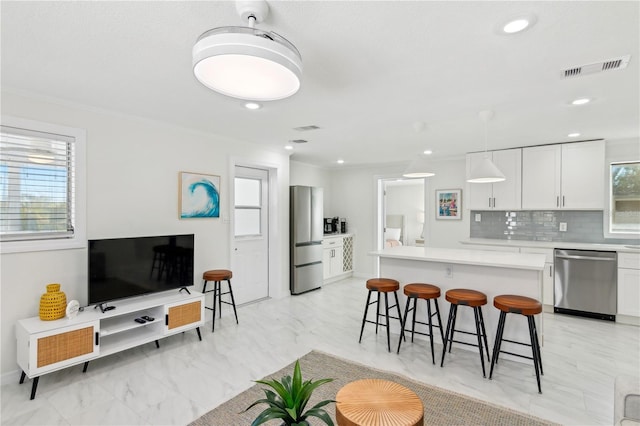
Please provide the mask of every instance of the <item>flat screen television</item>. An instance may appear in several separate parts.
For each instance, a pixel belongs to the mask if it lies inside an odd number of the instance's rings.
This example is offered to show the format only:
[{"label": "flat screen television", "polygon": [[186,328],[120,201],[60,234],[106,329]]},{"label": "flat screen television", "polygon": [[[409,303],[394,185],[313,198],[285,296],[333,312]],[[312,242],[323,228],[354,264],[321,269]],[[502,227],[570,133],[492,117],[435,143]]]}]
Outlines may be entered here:
[{"label": "flat screen television", "polygon": [[119,299],[176,289],[193,285],[193,264],[194,234],[173,235],[88,240],[88,305],[99,304]]}]

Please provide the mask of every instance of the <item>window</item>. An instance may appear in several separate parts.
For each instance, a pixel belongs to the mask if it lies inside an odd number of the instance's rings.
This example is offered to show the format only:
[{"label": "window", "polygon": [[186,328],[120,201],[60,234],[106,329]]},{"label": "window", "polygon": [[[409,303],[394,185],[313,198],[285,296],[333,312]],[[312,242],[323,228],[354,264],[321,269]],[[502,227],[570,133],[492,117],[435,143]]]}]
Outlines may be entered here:
[{"label": "window", "polygon": [[0,129],[0,238],[2,252],[42,250],[78,247],[85,245],[84,216],[84,151],[85,131],[55,125],[8,117],[3,117]]},{"label": "window", "polygon": [[609,232],[612,234],[635,234],[636,239],[640,231],[640,161],[630,162],[612,163],[610,167],[610,211]]},{"label": "window", "polygon": [[261,225],[261,179],[244,178],[236,177],[234,182],[235,189],[234,193],[235,199],[235,236],[257,236],[262,234]]}]

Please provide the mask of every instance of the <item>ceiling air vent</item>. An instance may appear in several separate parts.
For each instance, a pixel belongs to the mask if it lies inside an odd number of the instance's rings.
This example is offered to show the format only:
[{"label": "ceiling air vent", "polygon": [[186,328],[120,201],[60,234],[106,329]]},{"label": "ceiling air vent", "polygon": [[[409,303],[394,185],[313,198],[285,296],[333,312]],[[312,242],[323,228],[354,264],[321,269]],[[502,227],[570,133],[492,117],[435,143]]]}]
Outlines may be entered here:
[{"label": "ceiling air vent", "polygon": [[294,128],[294,130],[301,131],[307,131],[319,129],[321,127],[319,127],[315,125],[310,125],[306,126],[302,126]]},{"label": "ceiling air vent", "polygon": [[302,144],[306,143],[309,141],[302,139],[293,139],[295,140],[290,140],[291,143]]},{"label": "ceiling air vent", "polygon": [[630,55],[626,55],[621,57],[611,59],[595,63],[569,68],[561,71],[562,73],[562,78],[567,78],[598,73],[606,71],[621,69],[626,68],[630,59]]}]

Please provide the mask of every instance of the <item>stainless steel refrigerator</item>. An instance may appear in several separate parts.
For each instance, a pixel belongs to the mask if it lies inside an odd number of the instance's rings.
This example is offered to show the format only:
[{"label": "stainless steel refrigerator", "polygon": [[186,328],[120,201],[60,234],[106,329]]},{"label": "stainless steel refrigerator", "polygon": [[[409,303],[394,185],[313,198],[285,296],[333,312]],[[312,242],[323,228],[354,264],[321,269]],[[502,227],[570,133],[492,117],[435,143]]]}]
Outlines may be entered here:
[{"label": "stainless steel refrigerator", "polygon": [[323,188],[304,186],[290,186],[290,288],[291,294],[300,294],[321,287],[323,279],[322,250],[323,226]]}]

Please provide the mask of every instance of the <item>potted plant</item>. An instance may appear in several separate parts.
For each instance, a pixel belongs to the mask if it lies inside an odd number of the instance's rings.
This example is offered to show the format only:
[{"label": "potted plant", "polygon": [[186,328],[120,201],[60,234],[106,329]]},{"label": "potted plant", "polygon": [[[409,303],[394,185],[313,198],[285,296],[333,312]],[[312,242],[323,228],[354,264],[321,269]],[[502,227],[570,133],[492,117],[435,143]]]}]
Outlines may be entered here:
[{"label": "potted plant", "polygon": [[269,406],[258,415],[250,426],[256,426],[260,425],[271,419],[282,419],[283,425],[292,426],[309,426],[307,418],[316,417],[322,420],[326,425],[334,426],[333,420],[322,407],[336,400],[325,400],[318,403],[305,412],[305,408],[313,391],[318,387],[333,380],[328,378],[315,381],[307,380],[303,382],[299,362],[295,362],[293,378],[287,374],[281,381],[271,380],[259,380],[255,382],[270,386],[274,391],[262,388],[267,398],[257,400],[244,410],[245,412],[258,404],[264,403]]}]

